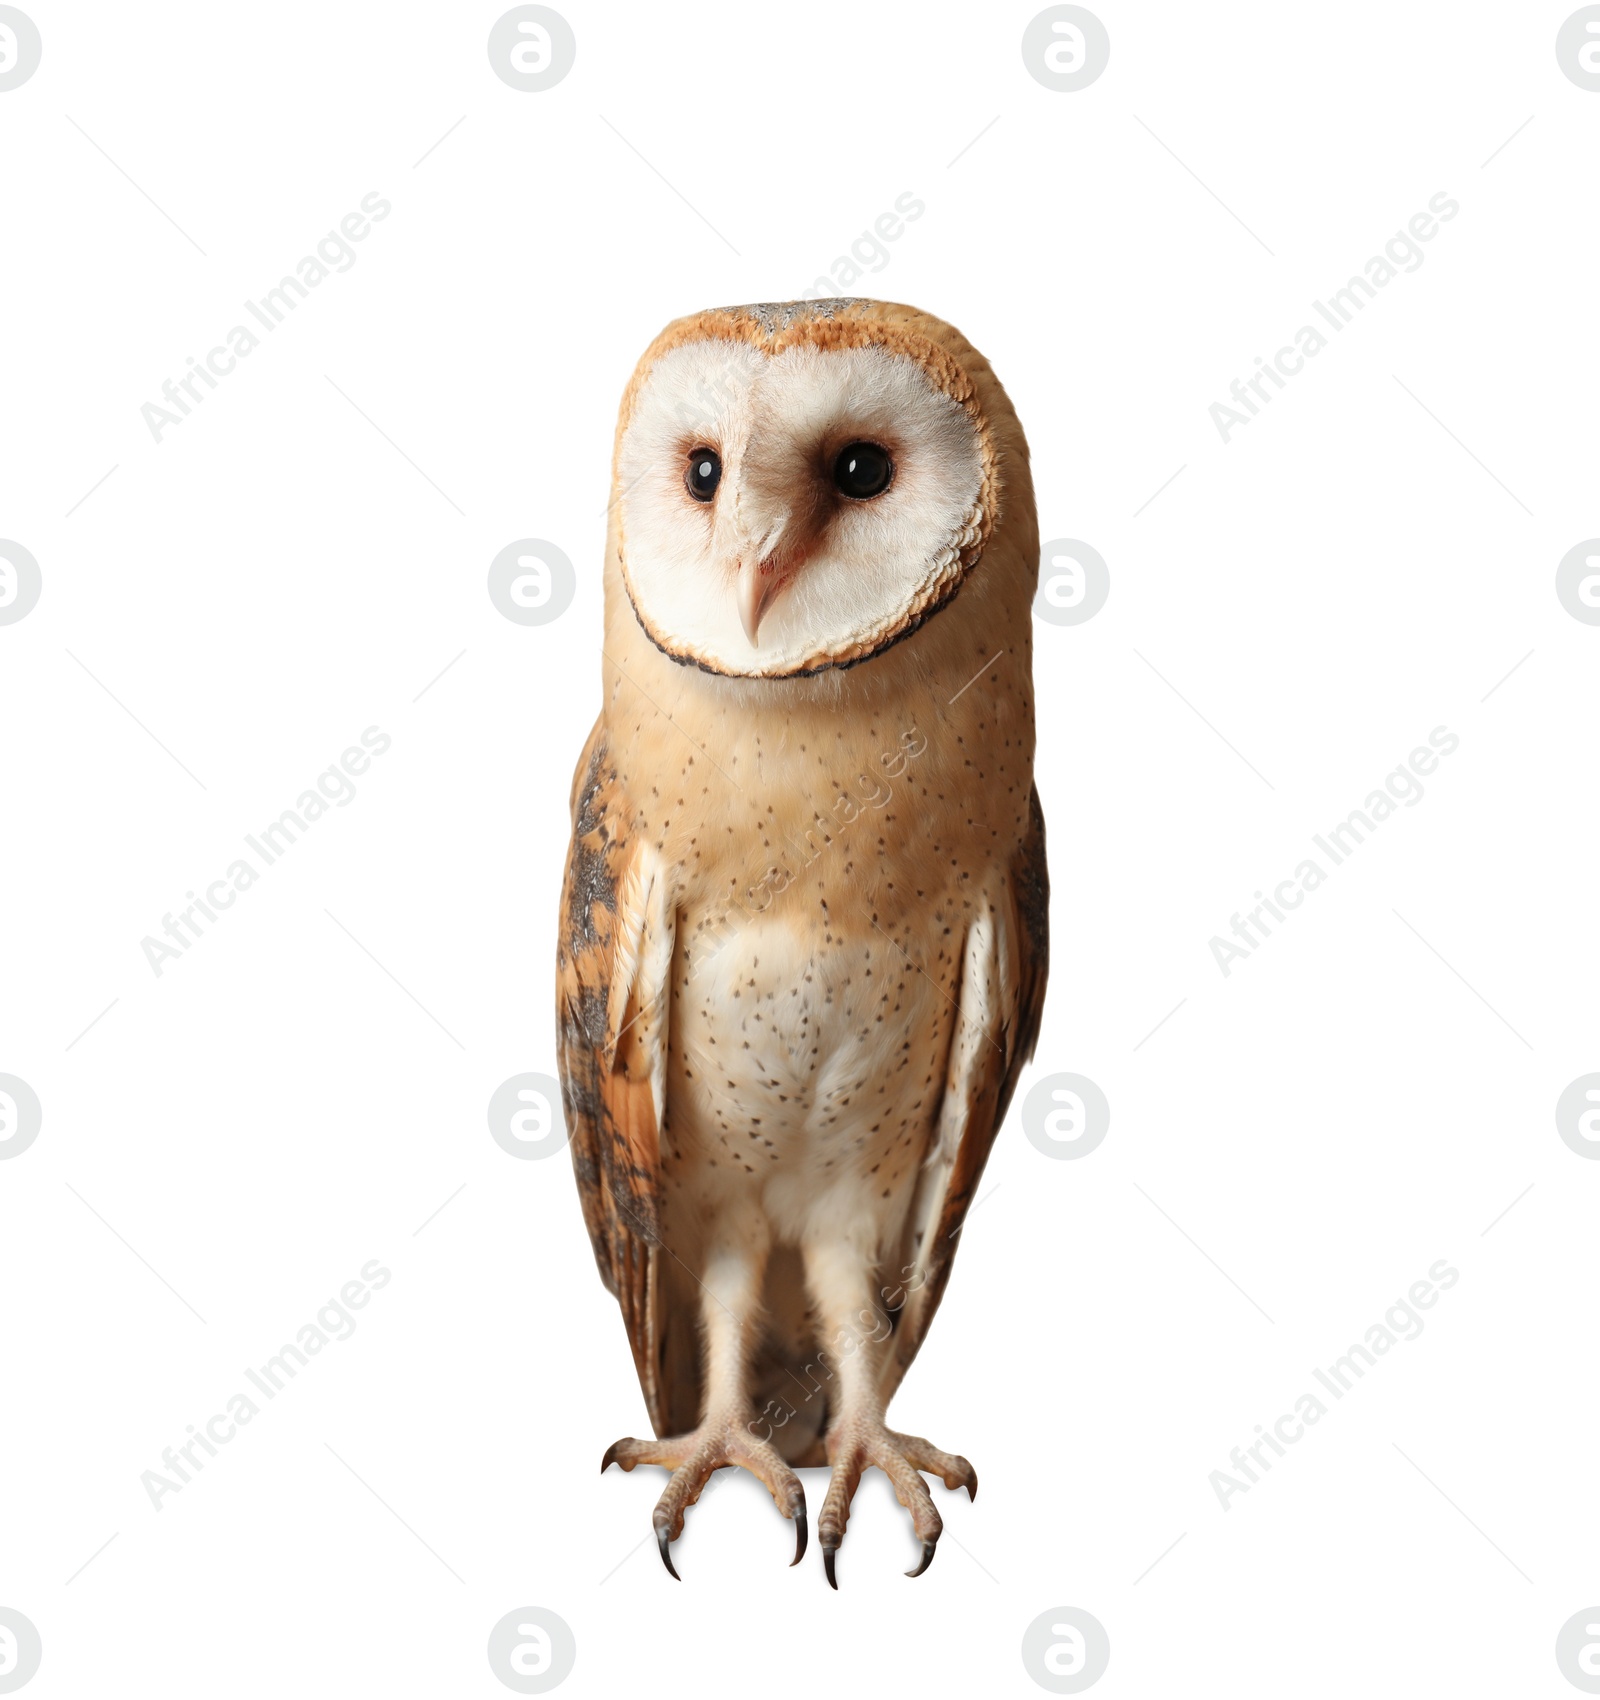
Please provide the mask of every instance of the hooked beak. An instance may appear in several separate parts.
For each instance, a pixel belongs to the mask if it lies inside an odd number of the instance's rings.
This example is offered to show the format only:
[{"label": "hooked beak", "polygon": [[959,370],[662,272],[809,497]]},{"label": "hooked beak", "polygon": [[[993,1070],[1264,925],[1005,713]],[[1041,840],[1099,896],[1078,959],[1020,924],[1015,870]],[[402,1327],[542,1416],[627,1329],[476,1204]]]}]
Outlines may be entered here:
[{"label": "hooked beak", "polygon": [[[757,635],[762,627],[762,615],[777,591],[777,571],[770,569],[773,563],[762,563],[753,552],[740,562],[734,590],[740,609],[740,626],[744,627],[752,649],[760,649],[760,639]],[[767,564],[769,571],[762,572],[762,564]]]},{"label": "hooked beak", "polygon": [[752,648],[759,648],[759,626],[765,610],[791,575],[793,568],[787,568],[774,553],[762,561],[752,554],[738,563],[735,592],[741,625]]}]

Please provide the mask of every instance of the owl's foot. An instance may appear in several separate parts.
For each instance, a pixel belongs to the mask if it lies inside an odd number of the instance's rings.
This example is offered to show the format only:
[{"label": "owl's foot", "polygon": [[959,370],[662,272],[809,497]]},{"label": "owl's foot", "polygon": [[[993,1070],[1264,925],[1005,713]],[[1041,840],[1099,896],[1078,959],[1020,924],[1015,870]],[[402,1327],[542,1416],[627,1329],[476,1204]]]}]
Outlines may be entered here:
[{"label": "owl's foot", "polygon": [[922,1438],[896,1433],[879,1422],[840,1422],[829,1435],[827,1449],[833,1473],[817,1526],[829,1585],[836,1589],[835,1556],[843,1538],[854,1493],[867,1466],[876,1465],[889,1476],[899,1502],[911,1513],[913,1528],[923,1547],[920,1563],[906,1575],[919,1576],[931,1565],[943,1525],[921,1474],[922,1470],[940,1476],[948,1489],[966,1486],[970,1498],[976,1499],[977,1473],[963,1456],[947,1454]]},{"label": "owl's foot", "polygon": [[736,1465],[750,1470],[767,1487],[781,1513],[797,1524],[796,1552],[791,1566],[799,1563],[807,1548],[808,1530],[805,1494],[800,1480],[768,1442],[755,1438],[744,1418],[707,1421],[691,1434],[656,1440],[621,1439],[608,1448],[602,1462],[602,1473],[615,1461],[626,1473],[640,1463],[660,1465],[673,1473],[655,1509],[653,1522],[663,1563],[674,1579],[679,1579],[669,1552],[669,1544],[681,1535],[686,1510],[697,1501],[715,1470]]}]

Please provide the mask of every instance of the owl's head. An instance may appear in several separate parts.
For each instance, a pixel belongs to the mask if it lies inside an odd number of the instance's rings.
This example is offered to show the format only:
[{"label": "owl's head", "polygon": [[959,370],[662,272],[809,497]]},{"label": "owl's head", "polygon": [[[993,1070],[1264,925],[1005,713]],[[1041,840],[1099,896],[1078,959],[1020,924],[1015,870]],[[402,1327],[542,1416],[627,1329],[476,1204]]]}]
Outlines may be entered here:
[{"label": "owl's head", "polygon": [[996,452],[958,336],[912,310],[869,301],[818,301],[712,310],[668,326],[641,361],[622,403],[615,465],[616,551],[631,611],[657,648],[678,661],[735,678],[788,678],[865,661],[911,633],[948,603],[979,559],[998,515]]}]

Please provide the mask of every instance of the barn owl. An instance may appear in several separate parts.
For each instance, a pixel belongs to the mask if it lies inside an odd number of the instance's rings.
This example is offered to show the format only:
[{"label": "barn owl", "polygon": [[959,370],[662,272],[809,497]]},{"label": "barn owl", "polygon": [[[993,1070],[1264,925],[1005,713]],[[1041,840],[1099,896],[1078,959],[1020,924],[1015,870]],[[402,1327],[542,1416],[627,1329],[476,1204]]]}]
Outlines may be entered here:
[{"label": "barn owl", "polygon": [[927,1335],[986,1158],[1038,1031],[1048,962],[1044,824],[1032,777],[1031,613],[1039,550],[1026,443],[1008,398],[982,356],[945,322],[901,305],[840,299],[710,310],[672,323],[644,353],[624,394],[617,426],[605,568],[603,707],[576,769],[558,943],[558,1045],[564,1105],[581,1201],[603,1281],[619,1301],[655,1438],[617,1440],[600,1466],[655,1464],[672,1472],[653,1516],[662,1561],[714,1470],[739,1465],[758,1476],[807,1549],[806,1499],[796,1466],[832,1467],[817,1526],[830,1585],[855,1488],[868,1465],[886,1471],[922,1545],[914,1576],[930,1564],[943,1526],[922,1471],[977,1493],[967,1459],[887,1426],[886,1406]]}]

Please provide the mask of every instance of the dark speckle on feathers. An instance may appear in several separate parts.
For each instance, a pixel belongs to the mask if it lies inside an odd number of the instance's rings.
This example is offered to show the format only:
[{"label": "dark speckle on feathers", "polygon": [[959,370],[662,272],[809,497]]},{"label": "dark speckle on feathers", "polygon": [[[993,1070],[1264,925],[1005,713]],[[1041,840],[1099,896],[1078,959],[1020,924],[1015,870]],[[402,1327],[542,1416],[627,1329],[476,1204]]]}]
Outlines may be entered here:
[{"label": "dark speckle on feathers", "polygon": [[570,944],[574,952],[600,942],[593,915],[594,906],[599,905],[615,917],[617,902],[616,881],[608,862],[614,848],[605,823],[601,772],[606,752],[603,744],[596,744],[579,796],[568,874],[568,927]]},{"label": "dark speckle on feathers", "polygon": [[1015,871],[1014,885],[1019,914],[1031,943],[1042,960],[1048,955],[1048,924],[1049,882],[1046,858],[1045,825],[1036,786],[1030,794],[1029,833],[1023,844],[1021,857]]}]

